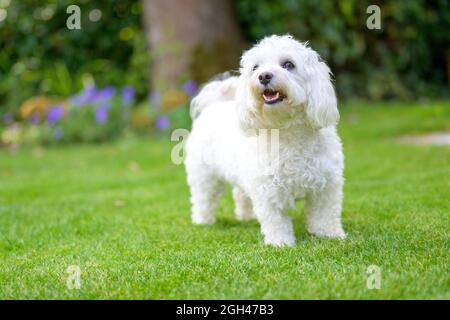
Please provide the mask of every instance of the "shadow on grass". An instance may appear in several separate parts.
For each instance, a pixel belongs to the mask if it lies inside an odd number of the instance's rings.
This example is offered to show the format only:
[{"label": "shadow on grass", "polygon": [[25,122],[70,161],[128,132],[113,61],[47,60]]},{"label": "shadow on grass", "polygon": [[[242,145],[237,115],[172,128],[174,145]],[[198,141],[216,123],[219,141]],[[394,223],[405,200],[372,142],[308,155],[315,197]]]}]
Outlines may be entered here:
[{"label": "shadow on grass", "polygon": [[[243,231],[249,231],[254,232],[260,234],[260,225],[256,219],[244,221],[237,220],[235,217],[218,217],[216,223],[213,225],[215,229],[218,229],[222,231],[231,230],[241,229]],[[306,222],[303,216],[303,210],[294,210],[300,212],[291,212],[289,215],[293,220],[295,236],[299,242],[307,241],[311,241],[311,239],[320,239],[310,234],[309,234],[306,228]]]},{"label": "shadow on grass", "polygon": [[252,229],[256,229],[260,228],[258,223],[255,219],[247,221],[242,221],[235,219],[237,218],[220,217],[219,219],[218,217],[215,225],[219,228],[233,228]]}]

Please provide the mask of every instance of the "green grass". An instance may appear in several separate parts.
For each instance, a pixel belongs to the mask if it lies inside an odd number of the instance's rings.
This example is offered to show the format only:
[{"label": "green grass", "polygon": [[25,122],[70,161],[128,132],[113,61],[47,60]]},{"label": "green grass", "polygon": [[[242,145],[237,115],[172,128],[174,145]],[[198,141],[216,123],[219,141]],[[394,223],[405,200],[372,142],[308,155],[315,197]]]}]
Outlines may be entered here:
[{"label": "green grass", "polygon": [[[174,143],[161,140],[125,140],[113,144],[25,150],[14,153],[0,151],[0,299],[22,298],[145,299],[228,299],[280,299],[353,298],[361,299],[398,298],[450,298],[449,251],[449,231],[450,147],[400,145],[393,138],[403,134],[448,130],[450,122],[450,102],[436,102],[429,104],[409,106],[393,104],[351,104],[343,107],[340,128],[346,155],[344,222],[348,237],[345,241],[321,240],[306,234],[302,205],[292,212],[299,244],[294,248],[279,249],[263,246],[258,224],[237,222],[232,215],[233,207],[229,192],[222,204],[216,225],[205,227],[191,225],[189,193],[185,180],[184,168],[170,163],[170,151]],[[381,267],[381,290],[369,290],[366,286],[366,269],[370,264]],[[81,270],[81,289],[69,290],[66,285],[67,267],[77,265]]]}]

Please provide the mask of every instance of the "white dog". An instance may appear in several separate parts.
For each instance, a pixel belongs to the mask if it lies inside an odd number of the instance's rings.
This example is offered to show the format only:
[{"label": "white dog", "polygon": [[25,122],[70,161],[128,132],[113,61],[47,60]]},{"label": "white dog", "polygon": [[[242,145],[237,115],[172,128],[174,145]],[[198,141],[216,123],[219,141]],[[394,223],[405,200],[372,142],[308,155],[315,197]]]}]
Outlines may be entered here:
[{"label": "white dog", "polygon": [[[345,238],[341,220],[341,207],[343,195],[343,160],[342,145],[336,131],[336,126],[339,116],[336,97],[330,77],[330,70],[314,50],[288,36],[273,35],[264,39],[244,54],[241,59],[240,76],[209,82],[191,102],[191,113],[194,118],[193,129],[186,143],[186,166],[191,193],[192,211],[192,221],[197,224],[211,224],[215,222],[215,213],[226,182],[232,183],[236,217],[241,220],[256,218],[260,224],[265,243],[276,246],[293,246],[295,242],[293,224],[286,211],[294,207],[296,199],[305,198],[305,209],[308,231],[320,237]],[[271,138],[269,154],[260,148],[269,134]]]}]

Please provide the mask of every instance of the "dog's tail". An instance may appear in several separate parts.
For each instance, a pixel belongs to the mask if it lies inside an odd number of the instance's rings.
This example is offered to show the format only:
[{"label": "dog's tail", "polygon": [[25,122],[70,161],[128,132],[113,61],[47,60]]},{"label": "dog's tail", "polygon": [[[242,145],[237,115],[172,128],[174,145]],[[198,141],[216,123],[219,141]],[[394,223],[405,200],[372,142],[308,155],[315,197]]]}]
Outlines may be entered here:
[{"label": "dog's tail", "polygon": [[192,100],[190,104],[190,114],[192,119],[195,120],[206,107],[211,104],[216,102],[223,101],[234,100],[238,76],[233,76],[228,72],[215,76],[211,81],[206,84]]}]

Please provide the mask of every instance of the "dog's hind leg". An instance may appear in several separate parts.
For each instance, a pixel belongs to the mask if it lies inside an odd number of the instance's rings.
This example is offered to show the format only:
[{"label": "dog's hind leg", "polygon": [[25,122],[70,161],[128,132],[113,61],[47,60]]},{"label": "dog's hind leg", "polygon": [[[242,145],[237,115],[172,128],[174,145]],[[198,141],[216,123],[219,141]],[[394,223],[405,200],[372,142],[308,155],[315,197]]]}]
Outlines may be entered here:
[{"label": "dog's hind leg", "polygon": [[235,214],[238,220],[244,221],[256,218],[253,211],[253,207],[251,201],[251,200],[244,192],[240,187],[236,186],[235,185],[232,192],[235,205]]},{"label": "dog's hind leg", "polygon": [[216,212],[222,195],[224,190],[224,183],[212,174],[208,174],[203,170],[196,170],[195,174],[189,173],[188,176],[188,181],[191,193],[192,213],[192,222],[196,224],[214,224],[216,217]]}]

